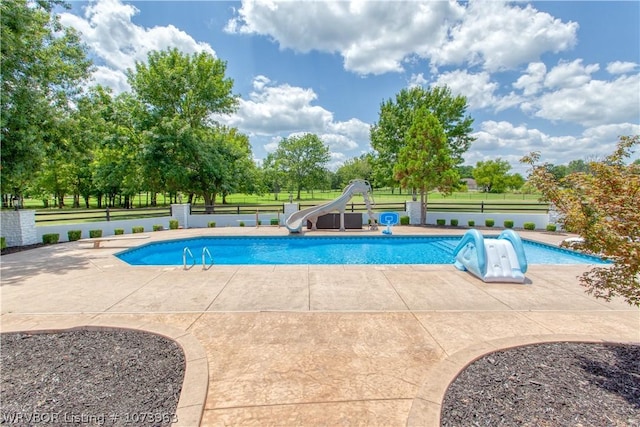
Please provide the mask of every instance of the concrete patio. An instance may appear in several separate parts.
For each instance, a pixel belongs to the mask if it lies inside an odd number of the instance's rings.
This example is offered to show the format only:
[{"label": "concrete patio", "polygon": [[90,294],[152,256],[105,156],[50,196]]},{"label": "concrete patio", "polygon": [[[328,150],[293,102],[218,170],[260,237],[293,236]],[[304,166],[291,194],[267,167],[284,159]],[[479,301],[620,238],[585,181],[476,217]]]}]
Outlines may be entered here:
[{"label": "concrete patio", "polygon": [[[1,256],[0,331],[46,330],[79,327],[129,327],[160,333],[176,339],[186,351],[187,371],[178,412],[178,425],[246,425],[438,425],[440,406],[446,386],[465,365],[489,351],[521,344],[550,341],[595,341],[640,342],[640,311],[620,301],[605,302],[586,295],[577,278],[588,265],[532,265],[526,275],[530,284],[487,284],[448,265],[295,266],[216,266],[204,272],[200,266],[186,271],[179,267],[131,267],[112,255],[124,247],[137,246],[148,241],[103,242],[101,249],[93,249],[91,244],[72,242]],[[177,230],[149,233],[149,241],[208,235],[287,235],[286,229],[274,227],[223,228]],[[394,226],[394,234],[462,234],[464,230]],[[556,245],[567,236],[548,233],[521,232],[522,237]],[[345,234],[379,235],[365,230]],[[334,234],[338,232],[315,232],[311,235]]]}]

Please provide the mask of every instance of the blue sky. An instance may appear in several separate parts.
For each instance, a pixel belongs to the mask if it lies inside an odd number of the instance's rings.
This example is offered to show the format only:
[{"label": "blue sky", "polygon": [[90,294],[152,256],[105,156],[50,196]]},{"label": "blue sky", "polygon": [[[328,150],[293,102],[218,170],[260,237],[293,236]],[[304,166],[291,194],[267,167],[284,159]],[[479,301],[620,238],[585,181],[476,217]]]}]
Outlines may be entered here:
[{"label": "blue sky", "polygon": [[206,1],[146,1],[99,0],[88,2],[71,2],[72,9],[62,14],[62,22],[80,30],[97,65],[94,81],[112,87],[116,93],[129,90],[124,72],[138,61],[144,61],[149,50],[176,47],[187,53],[206,51],[227,62],[227,75],[235,81],[234,92],[241,97],[237,113],[217,119],[249,135],[257,161],[275,148],[282,137],[313,131],[331,148],[333,169],[346,160],[370,150],[368,128],[378,120],[379,104],[410,85],[448,85],[455,94],[466,95],[474,122],[475,141],[465,156],[465,162],[474,166],[477,161],[501,158],[510,162],[516,172],[526,172],[517,160],[532,150],[542,151],[543,160],[558,164],[601,157],[611,152],[619,135],[640,134],[640,1],[600,2],[401,1],[254,1],[232,2]]}]

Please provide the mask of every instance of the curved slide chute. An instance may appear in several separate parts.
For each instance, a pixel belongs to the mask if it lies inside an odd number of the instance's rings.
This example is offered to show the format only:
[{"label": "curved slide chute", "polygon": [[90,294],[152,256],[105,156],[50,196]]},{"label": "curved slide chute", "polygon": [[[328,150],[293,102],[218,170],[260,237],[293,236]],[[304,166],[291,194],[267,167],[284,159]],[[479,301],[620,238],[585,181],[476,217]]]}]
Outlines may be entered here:
[{"label": "curved slide chute", "polygon": [[512,230],[504,230],[497,239],[485,239],[478,230],[473,229],[466,232],[454,251],[455,261],[455,267],[463,271],[468,271],[485,282],[500,282],[523,283],[528,266],[522,242],[520,236]]},{"label": "curved slide chute", "polygon": [[325,204],[300,210],[290,215],[285,222],[286,226],[291,233],[299,233],[307,220],[311,221],[314,227],[318,217],[334,211],[344,212],[348,203],[354,195],[359,194],[363,195],[370,217],[374,217],[368,195],[372,192],[370,184],[364,180],[353,180],[347,186],[339,197]]}]

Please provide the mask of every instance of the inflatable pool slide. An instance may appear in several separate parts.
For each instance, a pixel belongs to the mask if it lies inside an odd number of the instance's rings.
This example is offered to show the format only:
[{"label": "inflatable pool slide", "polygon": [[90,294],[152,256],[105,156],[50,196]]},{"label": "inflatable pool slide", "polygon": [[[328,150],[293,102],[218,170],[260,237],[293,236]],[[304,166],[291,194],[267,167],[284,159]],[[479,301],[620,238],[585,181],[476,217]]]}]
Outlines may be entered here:
[{"label": "inflatable pool slide", "polygon": [[462,271],[468,271],[480,279],[486,282],[524,283],[527,269],[527,262],[521,238],[517,233],[509,229],[505,230],[496,238],[485,238],[478,230],[472,229],[465,233],[454,251],[455,261],[454,266]]}]

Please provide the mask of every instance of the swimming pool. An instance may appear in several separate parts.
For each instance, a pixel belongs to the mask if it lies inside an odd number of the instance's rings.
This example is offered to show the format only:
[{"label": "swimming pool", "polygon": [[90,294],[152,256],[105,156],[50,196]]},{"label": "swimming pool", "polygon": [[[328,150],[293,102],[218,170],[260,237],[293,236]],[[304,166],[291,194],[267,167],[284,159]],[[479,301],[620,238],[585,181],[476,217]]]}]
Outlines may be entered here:
[{"label": "swimming pool", "polygon": [[[223,265],[284,265],[307,264],[452,264],[454,260],[453,252],[461,236],[390,236],[368,237],[301,236],[249,237],[204,237],[164,241],[147,244],[118,253],[117,257],[132,265],[143,265],[170,266],[183,265],[183,248],[188,248],[193,257],[189,256],[189,265],[193,260],[200,264],[205,247],[210,252],[214,264]],[[604,262],[598,258],[535,242],[523,240],[527,260],[529,264],[593,264]],[[208,264],[210,260],[207,254],[206,260]]]}]

